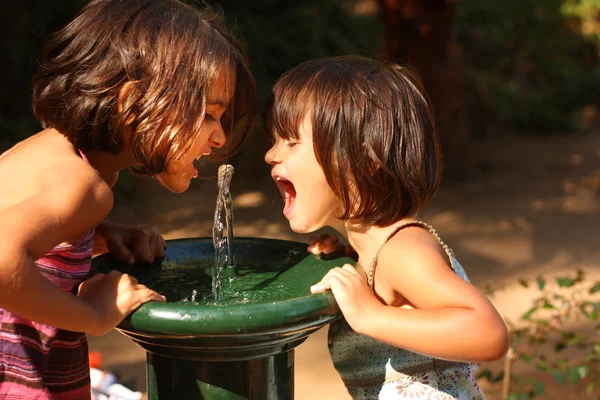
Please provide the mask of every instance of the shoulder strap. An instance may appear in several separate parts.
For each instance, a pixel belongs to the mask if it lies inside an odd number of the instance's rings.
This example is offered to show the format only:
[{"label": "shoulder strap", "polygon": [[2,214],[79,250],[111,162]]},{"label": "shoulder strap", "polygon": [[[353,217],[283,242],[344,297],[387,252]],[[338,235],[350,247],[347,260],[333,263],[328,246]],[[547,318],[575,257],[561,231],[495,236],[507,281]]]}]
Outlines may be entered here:
[{"label": "shoulder strap", "polygon": [[77,148],[78,151],[82,159],[86,161],[89,165],[89,161],[86,155],[81,149]]},{"label": "shoulder strap", "polygon": [[442,240],[434,228],[427,224],[421,221],[413,221],[401,225],[397,227],[390,233],[378,250],[375,255],[371,263],[370,269],[368,273],[368,283],[372,290],[374,287],[374,277],[379,255],[380,252],[386,243],[396,234],[400,231],[405,228],[414,226],[423,228],[429,231],[439,243],[441,247],[442,247],[448,258],[451,268],[456,272],[454,261],[454,255],[452,251]]}]

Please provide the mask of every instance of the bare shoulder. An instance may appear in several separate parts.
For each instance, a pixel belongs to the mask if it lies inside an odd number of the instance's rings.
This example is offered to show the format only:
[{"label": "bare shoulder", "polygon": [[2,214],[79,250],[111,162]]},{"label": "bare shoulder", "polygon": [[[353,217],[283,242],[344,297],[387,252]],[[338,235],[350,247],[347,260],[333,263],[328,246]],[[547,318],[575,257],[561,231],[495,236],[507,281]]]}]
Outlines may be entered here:
[{"label": "bare shoulder", "polygon": [[5,208],[41,193],[52,192],[55,188],[75,194],[78,192],[93,193],[105,199],[108,194],[112,196],[110,188],[102,179],[96,170],[92,167],[77,154],[72,144],[61,134],[52,130],[47,130],[38,133],[17,144],[0,156],[0,186],[4,195],[0,204],[0,208]]},{"label": "bare shoulder", "polygon": [[97,171],[84,160],[75,154],[67,153],[65,157],[55,160],[52,165],[54,173],[43,176],[43,184],[42,193],[54,204],[53,208],[62,213],[63,217],[68,219],[75,218],[81,218],[83,213],[90,214],[91,220],[103,219],[112,209],[114,198],[110,186],[105,182]]},{"label": "bare shoulder", "polygon": [[379,279],[393,292],[401,295],[416,308],[463,307],[470,307],[474,304],[483,304],[486,300],[477,289],[462,278],[452,269],[448,257],[438,240],[426,229],[418,228],[408,228],[399,232],[384,246],[379,256],[378,269]]},{"label": "bare shoulder", "polygon": [[444,250],[438,240],[427,230],[420,227],[408,227],[400,231],[390,239],[388,243],[382,248],[378,262],[378,269],[387,270],[394,273],[403,272],[407,269],[412,271],[418,266],[421,271],[425,268],[432,271],[439,270],[453,273],[449,260]]},{"label": "bare shoulder", "polygon": [[18,144],[6,152],[0,160],[0,213],[10,210],[11,213],[24,213],[23,218],[50,218],[70,228],[65,230],[66,239],[75,238],[105,218],[113,207],[113,197],[111,189],[101,177],[98,172],[77,154],[71,143],[58,133],[43,131]]}]

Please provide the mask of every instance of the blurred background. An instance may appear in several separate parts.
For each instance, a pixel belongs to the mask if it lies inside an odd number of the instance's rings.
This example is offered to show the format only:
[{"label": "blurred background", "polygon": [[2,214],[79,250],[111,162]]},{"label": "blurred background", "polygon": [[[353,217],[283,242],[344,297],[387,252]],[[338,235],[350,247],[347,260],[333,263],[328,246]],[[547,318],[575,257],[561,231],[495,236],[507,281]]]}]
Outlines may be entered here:
[{"label": "blurred background", "polygon": [[[247,47],[262,105],[274,81],[286,70],[309,58],[350,53],[389,59],[417,68],[433,103],[445,155],[445,176],[439,195],[420,217],[435,226],[465,267],[474,284],[487,293],[511,326],[513,348],[505,360],[481,365],[479,381],[489,398],[599,399],[600,393],[600,318],[600,245],[598,237],[600,222],[600,0],[514,0],[492,1],[460,0],[225,0],[209,2],[223,10],[228,25]],[[40,129],[30,107],[31,83],[46,35],[62,27],[85,3],[80,0],[43,1],[23,0],[0,9],[1,54],[0,71],[0,152]],[[210,236],[216,196],[215,165],[207,165],[188,192],[176,196],[152,181],[123,173],[115,189],[116,203],[110,218],[123,222],[157,225],[167,238]],[[310,238],[293,233],[281,213],[282,205],[262,158],[269,145],[260,126],[231,162],[237,170],[233,180],[235,235],[280,238],[307,242]],[[321,329],[296,350],[296,394],[298,399],[349,399],[331,364],[325,343],[326,329]],[[144,353],[117,332],[98,338],[90,338],[91,348],[104,352],[104,366],[118,372],[124,380],[143,391],[144,385]]]}]

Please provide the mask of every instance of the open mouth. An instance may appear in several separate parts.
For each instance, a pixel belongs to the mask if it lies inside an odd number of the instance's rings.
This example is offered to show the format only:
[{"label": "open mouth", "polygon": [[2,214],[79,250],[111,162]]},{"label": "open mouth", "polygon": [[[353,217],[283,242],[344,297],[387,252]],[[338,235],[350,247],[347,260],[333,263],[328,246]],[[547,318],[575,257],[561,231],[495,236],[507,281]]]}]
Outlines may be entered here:
[{"label": "open mouth", "polygon": [[209,151],[205,152],[193,160],[192,163],[193,169],[195,170],[195,174],[194,178],[198,177],[198,172],[206,161],[202,159],[206,156],[210,155],[213,152]]},{"label": "open mouth", "polygon": [[296,191],[294,186],[292,182],[282,177],[276,176],[274,179],[281,195],[285,202],[283,214],[287,216],[292,210],[295,204],[296,196]]}]

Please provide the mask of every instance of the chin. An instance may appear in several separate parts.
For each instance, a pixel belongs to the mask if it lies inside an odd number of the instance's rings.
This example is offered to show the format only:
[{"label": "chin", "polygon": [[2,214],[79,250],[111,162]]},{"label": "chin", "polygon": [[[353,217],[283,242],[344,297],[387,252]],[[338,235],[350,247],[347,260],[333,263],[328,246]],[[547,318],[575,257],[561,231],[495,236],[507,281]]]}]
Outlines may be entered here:
[{"label": "chin", "polygon": [[173,193],[177,193],[177,194],[185,192],[189,187],[189,184],[187,187],[183,188],[178,188],[180,187],[175,188],[171,187],[166,187]]},{"label": "chin", "polygon": [[311,226],[307,224],[300,224],[289,221],[290,227],[295,233],[304,234],[311,233],[319,229],[321,227],[317,227]]},{"label": "chin", "polygon": [[163,186],[169,190],[174,193],[182,193],[186,191],[189,187],[191,182],[188,180],[184,182],[182,181],[179,182],[166,179],[162,179],[158,176],[157,179],[161,184]]}]

